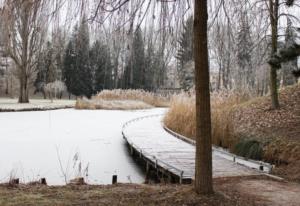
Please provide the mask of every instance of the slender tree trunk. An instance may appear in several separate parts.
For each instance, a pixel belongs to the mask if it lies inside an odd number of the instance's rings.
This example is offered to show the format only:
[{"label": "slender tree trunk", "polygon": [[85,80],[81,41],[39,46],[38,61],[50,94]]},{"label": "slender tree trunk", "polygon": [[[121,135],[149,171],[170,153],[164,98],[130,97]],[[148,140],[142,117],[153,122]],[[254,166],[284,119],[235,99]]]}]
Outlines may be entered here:
[{"label": "slender tree trunk", "polygon": [[207,0],[195,0],[194,37],[195,70],[196,96],[196,158],[195,189],[197,193],[205,194],[209,194],[213,193],[212,178],[212,156],[211,133],[211,112],[210,103],[209,80],[208,46],[207,45],[207,21],[208,17],[207,10]]},{"label": "slender tree trunk", "polygon": [[27,81],[26,75],[21,74],[23,75],[20,78],[20,87],[19,98],[18,102],[21,103],[29,103],[29,97],[28,99],[29,95],[28,84],[28,79]]},{"label": "slender tree trunk", "polygon": [[[272,40],[272,51],[271,55],[274,55],[277,51],[278,31],[278,14],[279,4],[279,0],[275,0],[275,2],[272,1],[274,0],[269,0],[269,4],[270,20],[271,24]],[[272,107],[274,109],[278,109],[279,107],[278,93],[277,76],[277,69],[274,65],[272,66],[271,64],[270,73],[270,88]]]},{"label": "slender tree trunk", "polygon": [[9,93],[9,86],[8,77],[6,75],[6,85],[5,94],[8,95]]},{"label": "slender tree trunk", "polygon": [[219,64],[218,78],[217,81],[217,86],[216,90],[219,91],[221,87],[221,78],[222,68],[222,64]]}]

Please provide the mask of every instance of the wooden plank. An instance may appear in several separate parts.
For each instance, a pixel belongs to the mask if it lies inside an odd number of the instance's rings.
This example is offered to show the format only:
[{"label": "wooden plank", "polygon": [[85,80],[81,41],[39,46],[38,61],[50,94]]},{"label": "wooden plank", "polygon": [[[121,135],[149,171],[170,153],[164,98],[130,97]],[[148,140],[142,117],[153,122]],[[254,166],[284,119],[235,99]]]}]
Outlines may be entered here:
[{"label": "wooden plank", "polygon": [[[124,126],[122,132],[126,141],[133,146],[135,150],[139,151],[141,155],[153,164],[171,173],[176,176],[184,178],[194,178],[195,170],[195,146],[175,137],[164,130],[163,126],[161,125],[162,115],[150,116],[152,117],[140,118],[134,121],[131,121]],[[260,174],[250,169],[236,164],[235,163],[213,153],[213,177],[220,177],[246,175],[253,175]]]}]

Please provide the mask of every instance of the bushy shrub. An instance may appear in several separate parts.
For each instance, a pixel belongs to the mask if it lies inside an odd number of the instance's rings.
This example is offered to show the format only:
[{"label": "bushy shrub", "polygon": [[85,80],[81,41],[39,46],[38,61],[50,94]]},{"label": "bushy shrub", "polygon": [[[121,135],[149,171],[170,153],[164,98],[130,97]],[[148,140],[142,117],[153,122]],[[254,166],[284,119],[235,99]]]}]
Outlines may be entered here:
[{"label": "bushy shrub", "polygon": [[240,142],[236,144],[234,149],[234,153],[238,155],[249,159],[260,160],[262,159],[263,155],[263,149],[261,145],[258,141],[254,140],[241,140]]},{"label": "bushy shrub", "polygon": [[53,97],[55,98],[59,97],[60,99],[62,95],[67,89],[65,83],[61,81],[57,80],[56,81],[49,83],[44,86],[44,90],[49,97],[50,98],[52,99]]}]

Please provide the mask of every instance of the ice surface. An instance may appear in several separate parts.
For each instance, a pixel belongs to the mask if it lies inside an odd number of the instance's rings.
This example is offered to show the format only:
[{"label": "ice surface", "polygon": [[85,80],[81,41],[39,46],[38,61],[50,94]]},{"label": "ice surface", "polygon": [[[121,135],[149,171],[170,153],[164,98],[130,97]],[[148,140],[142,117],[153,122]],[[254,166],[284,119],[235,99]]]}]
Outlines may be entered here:
[{"label": "ice surface", "polygon": [[[166,109],[156,109],[133,111],[81,110],[66,109],[62,110],[25,112],[0,113],[0,182],[4,182],[8,180],[11,175],[17,177],[26,182],[39,179],[41,177],[46,177],[49,184],[64,184],[64,178],[61,171],[58,156],[60,157],[65,172],[68,166],[68,178],[75,178],[78,174],[78,164],[73,169],[73,157],[77,152],[81,163],[82,172],[88,164],[88,182],[94,184],[109,184],[113,174],[118,174],[118,182],[132,182],[139,183],[144,181],[144,175],[129,155],[127,148],[121,134],[122,126],[125,122],[137,117],[155,114],[164,113]],[[81,175],[86,174],[83,171]]]}]

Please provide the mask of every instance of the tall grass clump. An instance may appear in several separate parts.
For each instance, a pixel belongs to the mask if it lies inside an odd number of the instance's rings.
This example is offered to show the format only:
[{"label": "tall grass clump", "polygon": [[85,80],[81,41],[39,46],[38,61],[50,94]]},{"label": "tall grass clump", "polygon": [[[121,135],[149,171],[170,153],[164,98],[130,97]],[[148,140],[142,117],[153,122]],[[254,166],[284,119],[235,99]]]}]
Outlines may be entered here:
[{"label": "tall grass clump", "polygon": [[[234,127],[235,115],[234,110],[237,105],[246,101],[250,98],[248,94],[242,94],[230,91],[225,91],[217,93],[212,93],[211,98],[212,116],[212,141],[214,145],[219,146],[233,150],[235,145],[239,141],[234,132]],[[173,96],[170,103],[170,108],[166,115],[164,119],[164,124],[169,128],[176,132],[186,136],[194,139],[196,135],[196,119],[195,96],[193,91],[188,93],[183,93]]]},{"label": "tall grass clump", "polygon": [[97,94],[90,99],[77,99],[75,107],[77,109],[112,109],[125,110],[148,109],[154,107],[167,107],[169,104],[169,98],[165,96],[142,90],[131,90],[133,89],[126,90],[116,89],[114,90],[104,90]]},{"label": "tall grass clump", "polygon": [[99,93],[95,96],[94,95],[93,99],[115,100],[133,100],[142,101],[146,103],[155,107],[167,107],[169,104],[169,98],[164,96],[143,90],[139,89],[125,89],[127,90],[119,89],[116,89],[112,90],[104,90]]},{"label": "tall grass clump", "polygon": [[196,124],[195,103],[195,96],[192,94],[190,94],[182,92],[181,94],[175,95],[171,98],[170,105],[170,107],[167,113],[164,118],[164,123],[167,127],[176,132],[188,137],[193,138],[195,137],[196,133]]}]

